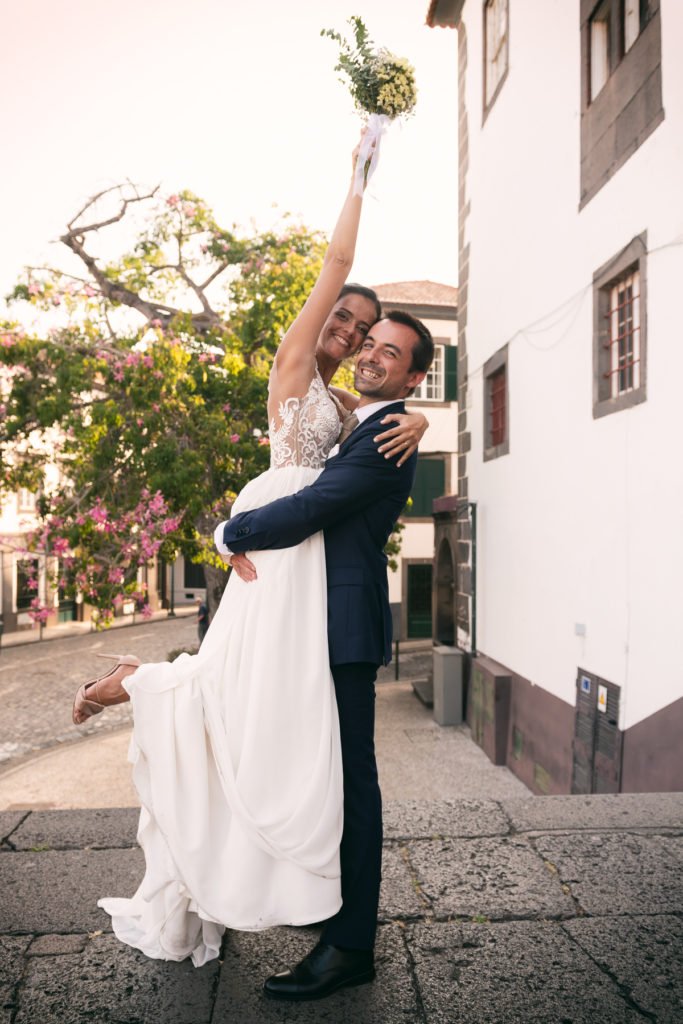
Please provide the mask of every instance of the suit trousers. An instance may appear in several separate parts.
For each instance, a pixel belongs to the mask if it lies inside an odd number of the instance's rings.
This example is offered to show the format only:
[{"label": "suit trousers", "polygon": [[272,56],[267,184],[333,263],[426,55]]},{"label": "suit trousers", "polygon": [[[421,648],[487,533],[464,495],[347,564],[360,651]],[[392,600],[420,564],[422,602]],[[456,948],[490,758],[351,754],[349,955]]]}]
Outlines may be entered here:
[{"label": "suit trousers", "polygon": [[339,912],[326,923],[320,940],[341,948],[370,950],[374,948],[381,876],[382,842],[382,808],[374,745],[375,703],[375,682],[378,666],[371,663],[354,663],[331,666],[339,714],[344,780],[344,822],[341,846],[341,883],[343,904]]}]

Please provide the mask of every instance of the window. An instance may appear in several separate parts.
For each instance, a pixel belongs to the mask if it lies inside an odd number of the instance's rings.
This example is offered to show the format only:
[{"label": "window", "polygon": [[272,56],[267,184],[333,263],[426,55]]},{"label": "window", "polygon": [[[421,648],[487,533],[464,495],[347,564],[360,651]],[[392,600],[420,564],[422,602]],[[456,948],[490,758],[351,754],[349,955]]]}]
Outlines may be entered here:
[{"label": "window", "polygon": [[616,257],[603,266],[594,276],[594,357],[593,414],[596,418],[645,401],[646,310],[646,235],[635,239]]},{"label": "window", "polygon": [[580,206],[584,206],[617,171],[663,120],[661,68],[661,19],[658,0],[580,0],[581,58],[582,62],[581,131],[581,189]]},{"label": "window", "polygon": [[609,368],[606,372],[610,379],[610,396],[614,397],[638,387],[639,380],[640,286],[640,272],[635,268],[611,286],[609,304],[607,336],[606,344],[610,353]]},{"label": "window", "polygon": [[493,103],[502,85],[508,69],[508,0],[486,0],[484,7],[484,109],[485,115]]},{"label": "window", "polygon": [[647,22],[650,14],[648,0],[624,0],[624,53],[628,52],[633,45]]},{"label": "window", "polygon": [[412,518],[431,518],[433,511],[433,503],[434,499],[446,493],[446,471],[445,460],[443,456],[419,456],[416,470],[416,474],[411,494],[412,504],[403,515]]},{"label": "window", "polygon": [[611,22],[612,0],[605,0],[596,10],[591,18],[590,25],[590,95],[591,101],[596,97],[608,80],[610,71],[610,60]]},{"label": "window", "polygon": [[16,574],[16,611],[24,611],[30,609],[31,602],[38,592],[35,584],[38,579],[38,572],[39,568],[37,559],[23,559],[18,561],[15,568]]},{"label": "window", "polygon": [[594,100],[606,83],[610,75],[633,46],[652,15],[651,0],[602,0],[595,9],[590,18],[589,40],[590,44],[590,100]]},{"label": "window", "polygon": [[484,460],[487,461],[505,454],[509,452],[508,350],[507,344],[486,362],[484,369]]},{"label": "window", "polygon": [[424,380],[416,388],[410,399],[415,401],[446,402],[457,400],[457,346],[450,346],[446,340],[435,339],[435,349],[433,363]]},{"label": "window", "polygon": [[21,488],[18,493],[18,511],[34,511],[36,504],[36,494],[26,488]]}]

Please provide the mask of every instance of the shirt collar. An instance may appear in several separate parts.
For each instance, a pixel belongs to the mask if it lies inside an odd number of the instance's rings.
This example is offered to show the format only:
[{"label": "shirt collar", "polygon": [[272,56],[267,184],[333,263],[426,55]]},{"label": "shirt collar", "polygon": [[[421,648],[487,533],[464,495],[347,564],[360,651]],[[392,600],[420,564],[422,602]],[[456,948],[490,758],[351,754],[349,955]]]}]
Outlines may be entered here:
[{"label": "shirt collar", "polygon": [[367,419],[374,413],[389,405],[395,404],[401,399],[393,399],[388,401],[377,401],[357,408],[355,411],[359,425]]}]

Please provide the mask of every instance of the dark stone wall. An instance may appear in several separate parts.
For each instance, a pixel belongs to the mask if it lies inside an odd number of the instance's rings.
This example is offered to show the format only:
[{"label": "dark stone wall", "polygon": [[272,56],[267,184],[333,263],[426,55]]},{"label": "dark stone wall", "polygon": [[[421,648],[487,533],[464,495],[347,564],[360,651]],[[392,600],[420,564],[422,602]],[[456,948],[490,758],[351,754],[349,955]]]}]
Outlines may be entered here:
[{"label": "dark stone wall", "polygon": [[555,795],[571,793],[575,710],[573,706],[517,674],[512,673],[510,723],[507,752],[507,765],[534,793]]},{"label": "dark stone wall", "polygon": [[621,792],[660,792],[683,791],[683,751],[681,745],[683,734],[683,698],[682,697],[624,732],[621,788]]}]

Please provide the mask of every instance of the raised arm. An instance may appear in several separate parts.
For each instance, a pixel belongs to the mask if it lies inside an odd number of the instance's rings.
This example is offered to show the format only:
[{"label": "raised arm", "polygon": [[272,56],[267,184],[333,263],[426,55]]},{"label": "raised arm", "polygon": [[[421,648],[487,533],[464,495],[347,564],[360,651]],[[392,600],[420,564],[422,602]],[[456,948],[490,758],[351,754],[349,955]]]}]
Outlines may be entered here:
[{"label": "raised arm", "polygon": [[[277,391],[288,396],[306,393],[315,369],[315,351],[319,334],[349,274],[353,261],[362,205],[362,197],[352,195],[353,177],[347,195],[329,244],[320,274],[301,311],[286,333],[277,350],[274,365],[277,377]],[[354,169],[359,146],[353,152],[353,163]]]}]

